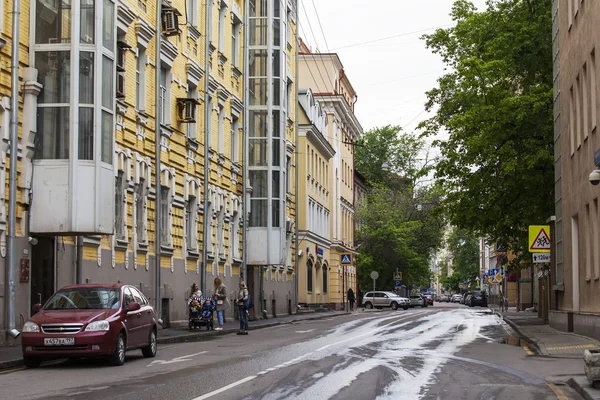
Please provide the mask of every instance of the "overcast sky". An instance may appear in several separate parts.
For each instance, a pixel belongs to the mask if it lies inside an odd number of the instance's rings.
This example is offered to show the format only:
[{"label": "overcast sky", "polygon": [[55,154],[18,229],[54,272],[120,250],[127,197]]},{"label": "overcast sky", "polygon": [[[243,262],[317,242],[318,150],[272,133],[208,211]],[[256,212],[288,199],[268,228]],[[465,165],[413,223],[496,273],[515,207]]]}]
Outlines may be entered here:
[{"label": "overcast sky", "polygon": [[[448,27],[453,24],[449,15],[454,0],[381,0],[377,1],[355,0],[298,0],[300,24],[299,35],[314,51],[338,53],[347,75],[358,95],[355,112],[364,130],[389,124],[401,125],[408,131],[414,130],[420,121],[429,117],[425,110],[426,92],[437,85],[437,78],[444,73],[440,57],[431,53],[420,36],[439,27]],[[481,9],[485,5],[485,0],[474,0],[473,3]],[[314,9],[318,10],[318,19]],[[393,36],[385,40],[377,40]]]}]

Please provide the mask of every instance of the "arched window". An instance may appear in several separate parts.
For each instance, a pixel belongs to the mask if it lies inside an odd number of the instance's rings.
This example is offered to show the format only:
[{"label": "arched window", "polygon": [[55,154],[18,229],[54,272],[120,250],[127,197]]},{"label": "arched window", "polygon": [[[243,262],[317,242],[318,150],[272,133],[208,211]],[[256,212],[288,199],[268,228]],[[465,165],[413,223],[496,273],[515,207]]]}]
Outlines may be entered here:
[{"label": "arched window", "polygon": [[323,276],[322,291],[323,293],[327,293],[328,287],[328,266],[327,264],[323,264],[322,268],[323,272]]},{"label": "arched window", "polygon": [[312,292],[313,288],[313,264],[311,260],[308,260],[307,263],[307,290],[308,292]]}]

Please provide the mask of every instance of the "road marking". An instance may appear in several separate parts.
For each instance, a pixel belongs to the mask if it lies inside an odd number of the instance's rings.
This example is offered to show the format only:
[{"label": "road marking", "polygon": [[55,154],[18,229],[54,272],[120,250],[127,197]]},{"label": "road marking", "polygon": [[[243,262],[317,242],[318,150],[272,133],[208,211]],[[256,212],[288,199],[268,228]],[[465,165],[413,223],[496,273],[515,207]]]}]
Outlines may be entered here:
[{"label": "road marking", "polygon": [[147,365],[147,367],[158,365],[173,364],[173,363],[194,361],[190,358],[207,353],[207,351],[203,351],[198,353],[177,357],[170,360],[156,360]]},{"label": "road marking", "polygon": [[308,329],[310,330],[298,331],[294,331],[297,333],[309,333],[315,330],[313,329]]},{"label": "road marking", "polygon": [[592,344],[586,344],[584,345],[574,345],[560,346],[556,346],[546,347],[546,350],[551,351],[561,350],[565,350],[582,349],[596,348],[599,346]]},{"label": "road marking", "polygon": [[18,367],[20,368],[16,368],[7,370],[0,371],[0,374],[6,374],[14,372],[21,371],[27,369],[24,367]]},{"label": "road marking", "polygon": [[554,384],[552,383],[548,383],[548,385],[552,391],[553,391],[556,396],[558,400],[568,400],[568,398],[561,389]]},{"label": "road marking", "polygon": [[260,376],[292,364],[305,358],[316,352],[321,351],[331,346],[336,345],[365,336],[372,335],[377,331],[402,320],[428,313],[427,311],[421,311],[402,316],[389,323],[382,326],[379,326],[365,334],[358,335],[354,337],[328,345],[322,347],[316,350],[278,365],[267,369],[260,372],[255,375],[249,376],[238,381],[232,383],[219,389],[213,391],[192,399],[193,400],[204,400],[255,379]]},{"label": "road marking", "polygon": [[523,348],[529,356],[531,356],[535,355],[530,349],[528,346],[524,345],[522,346]]}]

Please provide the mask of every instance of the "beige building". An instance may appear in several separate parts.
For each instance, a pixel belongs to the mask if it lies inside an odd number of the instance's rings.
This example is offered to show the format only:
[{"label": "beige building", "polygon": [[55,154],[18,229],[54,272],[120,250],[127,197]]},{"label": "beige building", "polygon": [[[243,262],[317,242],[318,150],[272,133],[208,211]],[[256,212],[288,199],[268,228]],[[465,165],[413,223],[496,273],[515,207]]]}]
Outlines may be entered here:
[{"label": "beige building", "polygon": [[357,278],[356,269],[356,245],[354,241],[355,222],[354,213],[354,145],[362,133],[362,128],[353,112],[357,96],[336,53],[312,53],[305,44],[301,42],[299,53],[299,87],[310,89],[327,116],[327,130],[325,137],[336,153],[329,162],[328,184],[330,201],[330,234],[331,241],[329,262],[330,268],[328,294],[331,305],[336,309],[343,308],[346,303],[346,294],[349,287],[356,291]]},{"label": "beige building", "polygon": [[299,99],[299,122],[298,127],[300,156],[298,186],[298,208],[299,264],[298,275],[299,289],[299,304],[303,306],[330,304],[329,278],[331,269],[330,264],[331,230],[330,191],[329,166],[335,151],[324,135],[327,131],[327,116],[310,90],[301,89],[298,95]]},{"label": "beige building", "polygon": [[556,224],[553,232],[555,268],[552,274],[551,312],[549,316],[550,324],[555,327],[600,339],[600,303],[597,299],[600,295],[600,187],[590,183],[590,173],[600,167],[596,154],[600,148],[600,140],[597,123],[600,111],[598,79],[599,73],[596,57],[596,46],[600,46],[600,1],[555,0],[553,4],[554,30],[555,112]]}]

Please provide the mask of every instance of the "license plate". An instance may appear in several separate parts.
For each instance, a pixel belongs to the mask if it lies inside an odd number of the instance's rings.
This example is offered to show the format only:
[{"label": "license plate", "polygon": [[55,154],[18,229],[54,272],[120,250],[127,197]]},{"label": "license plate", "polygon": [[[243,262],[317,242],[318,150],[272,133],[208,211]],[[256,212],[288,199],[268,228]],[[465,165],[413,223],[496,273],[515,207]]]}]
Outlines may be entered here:
[{"label": "license plate", "polygon": [[75,343],[75,338],[45,338],[44,341],[44,345],[47,346],[65,346],[74,345]]}]

